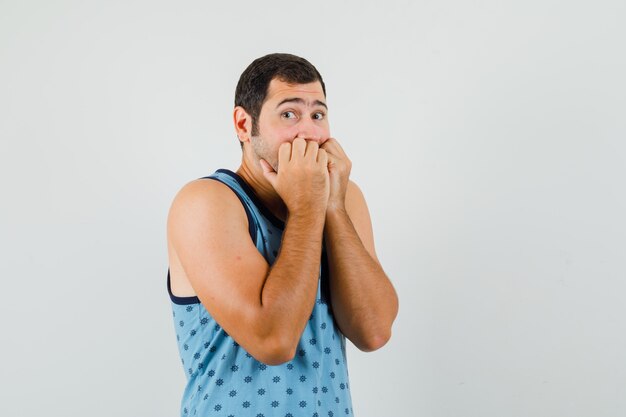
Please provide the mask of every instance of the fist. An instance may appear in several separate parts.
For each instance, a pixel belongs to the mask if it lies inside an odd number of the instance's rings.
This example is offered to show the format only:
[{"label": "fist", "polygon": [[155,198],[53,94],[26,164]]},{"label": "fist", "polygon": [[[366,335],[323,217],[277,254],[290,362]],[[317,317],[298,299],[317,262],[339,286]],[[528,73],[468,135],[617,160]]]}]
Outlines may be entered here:
[{"label": "fist", "polygon": [[327,208],[328,210],[335,209],[345,209],[345,197],[352,164],[343,149],[335,138],[328,138],[319,148],[326,151],[328,159],[328,168],[330,187],[329,198]]},{"label": "fist", "polygon": [[279,169],[277,173],[268,162],[262,159],[260,161],[264,176],[284,202],[290,213],[316,213],[325,212],[330,192],[327,152],[319,147],[315,141],[306,141],[301,138],[296,138],[292,143],[286,142],[280,145],[278,152],[278,163]]}]

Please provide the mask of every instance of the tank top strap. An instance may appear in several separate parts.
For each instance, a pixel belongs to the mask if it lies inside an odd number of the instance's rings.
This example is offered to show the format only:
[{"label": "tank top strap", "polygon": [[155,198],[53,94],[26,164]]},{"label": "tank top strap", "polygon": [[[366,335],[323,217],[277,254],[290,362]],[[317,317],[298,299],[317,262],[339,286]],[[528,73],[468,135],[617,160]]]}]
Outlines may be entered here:
[{"label": "tank top strap", "polygon": [[258,247],[257,237],[259,236],[259,215],[248,191],[249,187],[239,176],[231,171],[224,169],[219,169],[209,176],[201,177],[212,179],[221,182],[230,188],[237,196],[244,207],[248,221],[248,226],[250,237],[257,247]]}]

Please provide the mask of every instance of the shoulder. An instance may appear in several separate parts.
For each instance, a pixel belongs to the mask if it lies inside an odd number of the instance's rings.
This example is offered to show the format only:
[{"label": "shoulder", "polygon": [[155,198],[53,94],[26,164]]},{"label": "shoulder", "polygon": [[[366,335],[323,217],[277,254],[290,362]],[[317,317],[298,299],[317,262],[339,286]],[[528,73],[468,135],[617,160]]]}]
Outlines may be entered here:
[{"label": "shoulder", "polygon": [[357,193],[361,195],[362,198],[362,192],[360,188],[357,184],[356,182],[355,182],[351,179],[349,179],[348,182],[348,192]]},{"label": "shoulder", "polygon": [[201,223],[213,219],[218,219],[221,221],[240,221],[247,225],[247,219],[244,208],[233,190],[222,182],[208,178],[200,178],[189,182],[182,187],[175,196],[171,205],[168,218],[168,225],[171,226],[183,221],[186,223]]},{"label": "shoulder", "polygon": [[175,196],[173,201],[172,206],[184,204],[198,205],[209,204],[214,205],[222,203],[227,205],[238,201],[234,192],[225,184],[217,180],[209,178],[200,178],[189,182],[182,187]]},{"label": "shoulder", "polygon": [[353,180],[349,180],[346,192],[346,197],[345,202],[346,206],[346,210],[351,217],[354,215],[363,215],[363,211],[367,211],[367,204],[363,193],[360,188]]}]

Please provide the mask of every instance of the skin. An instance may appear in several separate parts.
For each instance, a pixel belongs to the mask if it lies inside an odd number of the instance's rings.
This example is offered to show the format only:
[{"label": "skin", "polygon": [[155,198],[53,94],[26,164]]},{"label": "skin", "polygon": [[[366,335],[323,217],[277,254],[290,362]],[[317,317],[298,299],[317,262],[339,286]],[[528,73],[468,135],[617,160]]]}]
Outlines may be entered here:
[{"label": "skin", "polygon": [[213,180],[195,180],[184,186],[174,199],[168,218],[168,249],[173,293],[180,296],[197,295],[209,312],[235,340],[257,359],[268,364],[278,364],[293,359],[298,342],[315,302],[322,241],[326,244],[329,257],[331,300],[335,318],[342,333],[363,351],[377,350],[391,337],[391,327],[398,311],[398,296],[376,257],[369,213],[361,191],[349,178],[351,163],[338,141],[330,136],[325,96],[319,82],[294,85],[273,79],[258,120],[259,136],[251,136],[251,117],[242,107],[236,107],[233,116],[237,135],[244,144],[242,162],[237,172],[255,191],[258,197],[270,211],[286,223],[279,255],[271,269],[249,238],[246,214],[237,197],[225,185]]}]

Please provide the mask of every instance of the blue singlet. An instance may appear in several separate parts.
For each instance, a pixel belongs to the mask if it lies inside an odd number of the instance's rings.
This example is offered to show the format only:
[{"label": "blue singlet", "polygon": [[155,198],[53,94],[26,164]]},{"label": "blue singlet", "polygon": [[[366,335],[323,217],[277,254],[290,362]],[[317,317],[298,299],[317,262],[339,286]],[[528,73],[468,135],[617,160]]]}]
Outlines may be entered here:
[{"label": "blue singlet", "polygon": [[[344,334],[340,332],[334,321],[329,300],[328,266],[325,252],[323,251],[315,306],[299,342],[296,355],[292,361],[276,366],[267,365],[256,360],[221,328],[196,297],[178,297],[172,294],[168,269],[167,286],[170,296],[179,350],[187,381],[181,404],[181,416],[266,417],[339,417],[353,414],[349,385]],[[249,185],[234,172],[219,168],[215,173],[205,178],[220,181],[232,189],[242,202],[248,218],[250,235],[257,248],[271,266],[274,262],[280,247],[284,224],[263,206]]]}]

